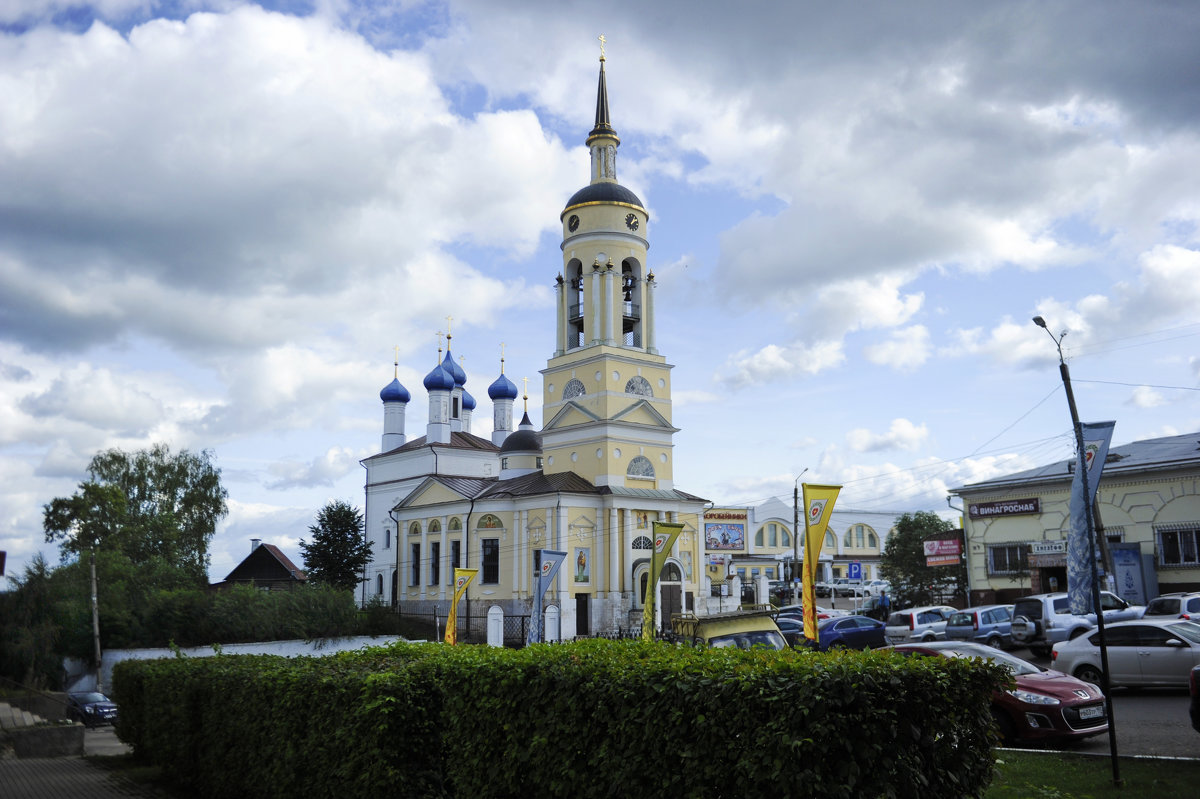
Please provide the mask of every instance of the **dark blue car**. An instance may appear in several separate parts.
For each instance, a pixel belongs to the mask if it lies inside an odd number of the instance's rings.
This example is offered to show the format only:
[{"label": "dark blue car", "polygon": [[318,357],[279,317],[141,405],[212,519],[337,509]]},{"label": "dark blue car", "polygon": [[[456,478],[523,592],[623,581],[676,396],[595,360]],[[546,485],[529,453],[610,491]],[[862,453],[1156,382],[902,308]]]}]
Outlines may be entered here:
[{"label": "dark blue car", "polygon": [[[885,635],[885,624],[880,621],[860,615],[830,617],[819,622],[817,628],[819,641],[815,645],[821,651],[838,648],[863,649],[882,647],[886,644]],[[808,646],[814,647],[813,642],[808,642]]]}]

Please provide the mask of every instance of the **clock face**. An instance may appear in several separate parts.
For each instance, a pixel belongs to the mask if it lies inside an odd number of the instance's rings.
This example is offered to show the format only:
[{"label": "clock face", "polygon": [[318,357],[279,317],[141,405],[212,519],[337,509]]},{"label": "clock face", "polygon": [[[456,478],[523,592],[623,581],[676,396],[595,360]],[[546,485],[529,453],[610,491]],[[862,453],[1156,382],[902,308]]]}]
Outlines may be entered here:
[{"label": "clock face", "polygon": [[569,217],[568,223],[568,227],[569,231],[574,232],[578,229],[580,222],[578,215],[573,215]]},{"label": "clock face", "polygon": [[629,213],[625,219],[625,224],[630,230],[635,231],[638,229],[640,223],[638,218],[634,213]]}]

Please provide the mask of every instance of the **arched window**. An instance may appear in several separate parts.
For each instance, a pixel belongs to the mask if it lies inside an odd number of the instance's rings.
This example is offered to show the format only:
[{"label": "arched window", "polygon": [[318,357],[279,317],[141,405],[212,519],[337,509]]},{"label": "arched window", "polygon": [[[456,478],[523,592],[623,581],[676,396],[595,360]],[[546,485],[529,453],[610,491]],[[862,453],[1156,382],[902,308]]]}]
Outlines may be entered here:
[{"label": "arched window", "polygon": [[653,391],[650,383],[643,377],[639,375],[631,378],[626,384],[624,393],[650,397],[653,397]]},{"label": "arched window", "polygon": [[843,543],[845,548],[851,548],[854,546],[853,539],[853,528],[849,528],[846,532],[844,536]]},{"label": "arched window", "polygon": [[384,542],[383,547],[386,549],[391,547],[391,529],[390,525],[384,527]]},{"label": "arched window", "polygon": [[677,564],[669,562],[664,566],[662,573],[661,581],[666,582],[682,582],[682,577],[681,572]]},{"label": "arched window", "polygon": [[499,518],[492,514],[485,514],[479,521],[478,527],[488,529],[502,528],[503,526]]},{"label": "arched window", "polygon": [[376,586],[376,595],[383,595],[383,574],[381,573],[377,575]]},{"label": "arched window", "polygon": [[637,536],[632,543],[632,549],[652,549],[653,545],[651,539],[646,536]]},{"label": "arched window", "polygon": [[780,528],[781,545],[784,547],[791,547],[792,545],[790,532],[785,528]]},{"label": "arched window", "polygon": [[563,400],[585,395],[586,389],[583,383],[579,379],[572,378],[565,385],[563,391]]},{"label": "arched window", "polygon": [[409,535],[419,535],[421,532],[421,526],[419,522],[415,521],[410,524],[409,529]]},{"label": "arched window", "polygon": [[825,539],[824,548],[828,549],[832,551],[836,548],[836,544],[834,536],[828,530],[825,535]]},{"label": "arched window", "polygon": [[860,524],[856,526],[856,546],[862,549],[865,545],[865,533],[863,525]]},{"label": "arched window", "polygon": [[765,534],[765,528],[760,528],[755,534],[755,546],[760,547],[764,546]]},{"label": "arched window", "polygon": [[878,540],[874,532],[868,530],[868,543],[870,548],[878,548]]},{"label": "arched window", "polygon": [[651,462],[648,458],[639,455],[631,460],[627,469],[627,476],[632,477],[651,478],[655,478],[655,471]]}]

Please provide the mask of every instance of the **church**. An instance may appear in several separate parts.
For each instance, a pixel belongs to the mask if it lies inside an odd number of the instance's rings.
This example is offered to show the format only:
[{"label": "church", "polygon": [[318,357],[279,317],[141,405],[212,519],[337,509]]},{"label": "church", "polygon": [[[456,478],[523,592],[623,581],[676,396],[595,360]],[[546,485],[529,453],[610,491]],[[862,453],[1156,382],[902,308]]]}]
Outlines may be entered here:
[{"label": "church", "polygon": [[365,530],[375,555],[365,574],[364,602],[373,596],[406,612],[448,613],[455,567],[480,569],[458,610],[460,621],[479,631],[490,608],[499,607],[507,618],[527,617],[531,613],[534,550],[566,551],[567,558],[544,602],[559,607],[561,638],[610,633],[640,627],[655,521],[679,522],[684,528],[662,573],[656,604],[660,625],[673,613],[695,610],[700,592],[706,590],[702,522],[706,500],[675,488],[670,365],[655,346],[655,276],[648,263],[650,218],[640,198],[617,181],[618,136],[610,122],[604,54],[601,54],[594,127],[585,141],[590,151],[590,181],[570,198],[561,214],[563,265],[556,278],[556,325],[543,375],[543,428],[536,430],[519,391],[502,370],[487,390],[493,405],[493,428],[489,439],[471,432],[475,400],[466,388],[466,372],[455,362],[447,334],[445,354],[423,380],[429,410],[425,436],[408,440],[404,413],[413,396],[396,378],[380,392],[385,414],[380,453],[365,459]]}]

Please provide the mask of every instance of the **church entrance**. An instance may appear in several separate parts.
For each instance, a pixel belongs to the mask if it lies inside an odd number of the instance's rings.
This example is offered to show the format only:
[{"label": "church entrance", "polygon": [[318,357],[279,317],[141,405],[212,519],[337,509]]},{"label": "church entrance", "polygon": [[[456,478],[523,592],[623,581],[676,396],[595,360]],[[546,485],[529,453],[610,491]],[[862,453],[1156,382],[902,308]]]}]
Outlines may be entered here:
[{"label": "church entrance", "polygon": [[671,615],[682,613],[684,609],[682,599],[682,577],[679,567],[673,563],[667,563],[663,569],[660,583],[661,613],[662,631],[669,633],[671,629]]},{"label": "church entrance", "polygon": [[590,594],[584,593],[579,593],[575,595],[576,603],[576,636],[586,636],[590,635]]}]

